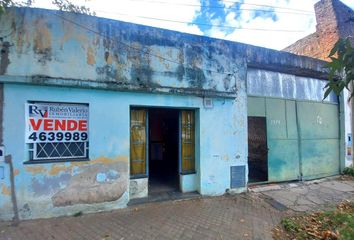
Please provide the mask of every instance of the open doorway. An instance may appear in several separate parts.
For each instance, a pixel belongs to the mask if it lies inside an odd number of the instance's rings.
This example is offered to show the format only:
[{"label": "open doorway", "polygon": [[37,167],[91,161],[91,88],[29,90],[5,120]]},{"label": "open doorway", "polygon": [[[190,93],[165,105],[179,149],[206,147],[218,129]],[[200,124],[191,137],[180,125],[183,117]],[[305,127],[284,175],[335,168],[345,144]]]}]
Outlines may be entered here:
[{"label": "open doorway", "polygon": [[268,181],[268,154],[266,126],[266,117],[248,117],[248,163],[249,173],[248,177],[250,183],[263,182]]},{"label": "open doorway", "polygon": [[148,146],[149,162],[148,166],[149,170],[149,194],[157,194],[163,192],[169,192],[178,191],[179,187],[179,166],[178,162],[179,158],[179,109],[150,108],[148,116],[149,120],[149,128]]}]

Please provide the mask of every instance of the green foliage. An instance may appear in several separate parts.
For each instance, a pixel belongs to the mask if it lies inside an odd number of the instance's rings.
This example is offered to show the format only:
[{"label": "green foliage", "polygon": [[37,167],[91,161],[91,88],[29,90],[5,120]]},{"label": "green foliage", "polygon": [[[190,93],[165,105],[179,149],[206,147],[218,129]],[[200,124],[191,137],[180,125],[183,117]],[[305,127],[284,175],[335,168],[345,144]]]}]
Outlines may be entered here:
[{"label": "green foliage", "polygon": [[73,214],[73,217],[78,217],[83,215],[83,212],[82,211],[78,211],[80,212],[75,212],[77,213]]},{"label": "green foliage", "polygon": [[[93,13],[88,7],[76,5],[71,2],[72,1],[66,0],[51,0],[52,4],[56,6],[59,10],[72,12],[85,14],[90,15],[95,15],[94,11]],[[35,1],[36,0],[22,0],[24,1],[18,0],[17,1],[11,0],[0,0],[0,15],[5,12],[6,8],[11,7],[28,7],[32,5]]]},{"label": "green foliage", "polygon": [[300,228],[299,224],[291,218],[285,218],[281,220],[281,224],[284,228],[286,231],[293,232],[298,232]]},{"label": "green foliage", "polygon": [[346,167],[343,171],[343,172],[345,175],[349,175],[354,177],[354,167]]},{"label": "green foliage", "polygon": [[34,0],[21,1],[5,0],[0,0],[0,11],[4,12],[5,10],[5,8],[10,7],[19,6],[17,7],[24,6],[22,7],[27,6],[31,6],[33,4]]},{"label": "green foliage", "polygon": [[[350,98],[354,96],[354,94],[350,87],[353,87],[354,81],[354,49],[351,42],[351,40],[349,37],[345,39],[339,39],[331,51],[329,57],[332,61],[325,65],[328,70],[329,68],[329,82],[325,85],[326,90],[324,95],[324,99],[333,91],[336,95],[340,95],[344,88],[345,88],[352,92]],[[342,78],[338,78],[339,75]]]},{"label": "green foliage", "polygon": [[336,209],[331,211],[311,213],[287,217],[281,220],[281,224],[286,232],[286,235],[281,239],[296,239],[300,240],[302,239],[306,240],[321,239],[333,239],[350,240],[354,239],[354,202],[346,201],[338,204]]},{"label": "green foliage", "polygon": [[79,6],[74,4],[67,0],[54,0],[51,2],[59,8],[59,10],[72,12],[85,14],[90,15],[95,15],[95,13],[90,11],[90,9],[84,6]]},{"label": "green foliage", "polygon": [[333,212],[326,212],[322,214],[319,218],[320,221],[324,223],[322,227],[326,229],[336,228],[339,233],[340,237],[340,239],[350,240],[354,239],[354,216],[352,212],[351,213],[345,212],[335,212],[331,211]]}]

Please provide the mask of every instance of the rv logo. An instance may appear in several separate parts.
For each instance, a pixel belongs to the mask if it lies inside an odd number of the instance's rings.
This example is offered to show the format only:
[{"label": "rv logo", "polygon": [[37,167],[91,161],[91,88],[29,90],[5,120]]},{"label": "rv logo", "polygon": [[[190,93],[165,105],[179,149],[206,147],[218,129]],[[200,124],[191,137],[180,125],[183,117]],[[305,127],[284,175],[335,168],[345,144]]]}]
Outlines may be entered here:
[{"label": "rv logo", "polygon": [[29,117],[34,117],[47,118],[48,116],[48,106],[43,106],[39,105],[41,106],[35,105],[29,105]]}]

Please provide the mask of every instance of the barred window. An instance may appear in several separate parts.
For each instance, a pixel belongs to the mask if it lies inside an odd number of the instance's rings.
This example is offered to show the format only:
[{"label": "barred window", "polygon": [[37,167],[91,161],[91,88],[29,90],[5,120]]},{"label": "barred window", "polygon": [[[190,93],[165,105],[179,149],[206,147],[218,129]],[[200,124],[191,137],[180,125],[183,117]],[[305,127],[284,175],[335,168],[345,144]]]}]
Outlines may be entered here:
[{"label": "barred window", "polygon": [[33,143],[29,145],[30,157],[31,160],[55,160],[64,159],[68,160],[73,159],[88,159],[88,142],[66,142],[60,143]]},{"label": "barred window", "polygon": [[84,160],[89,158],[88,117],[89,109],[87,104],[56,103],[46,102],[31,102],[26,105],[26,143],[28,144],[29,158],[29,163],[55,161],[61,161]]}]

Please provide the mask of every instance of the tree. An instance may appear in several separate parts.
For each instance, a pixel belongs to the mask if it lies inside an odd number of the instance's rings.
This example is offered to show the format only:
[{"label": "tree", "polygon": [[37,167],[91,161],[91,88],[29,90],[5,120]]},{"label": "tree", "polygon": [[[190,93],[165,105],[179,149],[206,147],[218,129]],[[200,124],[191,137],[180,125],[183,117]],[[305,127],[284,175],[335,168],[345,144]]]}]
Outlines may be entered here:
[{"label": "tree", "polygon": [[331,51],[329,57],[332,60],[326,66],[327,69],[329,69],[329,81],[325,87],[326,91],[324,97],[325,98],[333,91],[336,95],[340,95],[344,88],[348,89],[350,93],[350,99],[354,96],[353,88],[354,80],[354,49],[351,43],[350,37],[345,39],[339,39]]},{"label": "tree", "polygon": [[[326,90],[324,96],[325,99],[332,91],[337,95],[340,95],[344,89],[348,90],[350,94],[348,101],[352,100],[351,103],[351,117],[352,121],[351,125],[352,133],[354,128],[354,106],[353,102],[354,92],[354,49],[351,42],[351,37],[344,39],[339,39],[331,51],[329,56],[331,60],[326,66],[329,71],[329,82],[325,85]],[[352,156],[353,158],[354,142],[352,139]]]},{"label": "tree", "polygon": [[[52,4],[56,6],[59,10],[79,13],[91,15],[95,15],[95,13],[93,12],[88,8],[84,6],[80,6],[72,3],[71,1],[67,0],[51,0]],[[0,14],[4,12],[6,8],[11,7],[28,7],[32,5],[35,1],[36,0],[28,0],[24,1],[18,0],[20,1],[8,0],[0,0]]]}]

